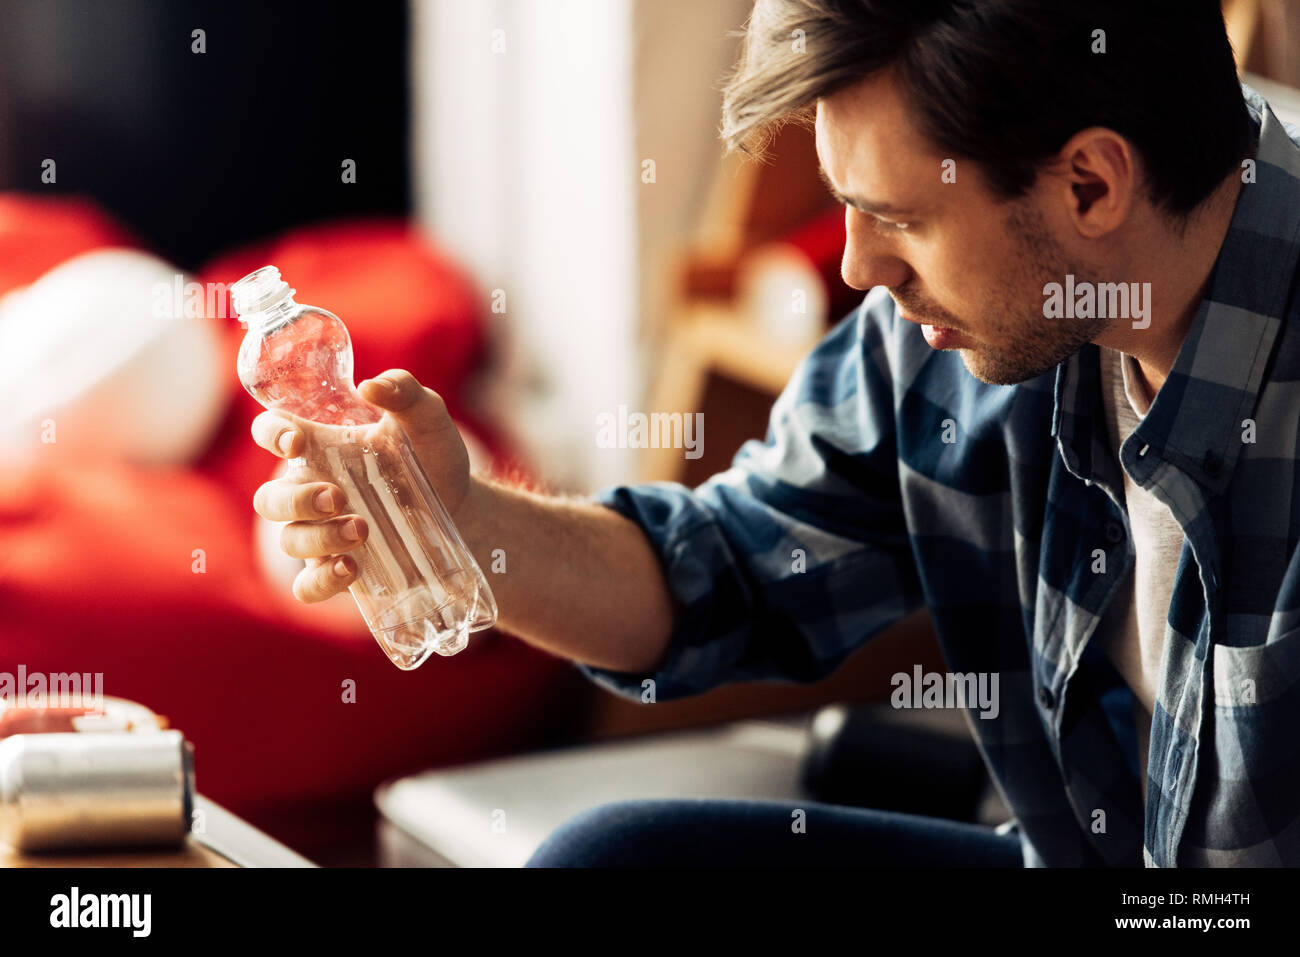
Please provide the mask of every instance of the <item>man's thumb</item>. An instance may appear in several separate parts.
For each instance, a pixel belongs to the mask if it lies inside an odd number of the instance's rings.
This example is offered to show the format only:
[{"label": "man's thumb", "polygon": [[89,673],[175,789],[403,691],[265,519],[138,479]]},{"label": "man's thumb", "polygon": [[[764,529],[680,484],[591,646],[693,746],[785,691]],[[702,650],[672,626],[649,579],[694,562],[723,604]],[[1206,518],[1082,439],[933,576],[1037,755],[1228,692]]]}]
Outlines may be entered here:
[{"label": "man's thumb", "polygon": [[443,400],[435,392],[422,386],[410,372],[403,370],[389,370],[374,378],[365,380],[358,386],[358,390],[364,400],[392,413],[408,432],[424,432],[435,431],[445,425],[446,412]]}]

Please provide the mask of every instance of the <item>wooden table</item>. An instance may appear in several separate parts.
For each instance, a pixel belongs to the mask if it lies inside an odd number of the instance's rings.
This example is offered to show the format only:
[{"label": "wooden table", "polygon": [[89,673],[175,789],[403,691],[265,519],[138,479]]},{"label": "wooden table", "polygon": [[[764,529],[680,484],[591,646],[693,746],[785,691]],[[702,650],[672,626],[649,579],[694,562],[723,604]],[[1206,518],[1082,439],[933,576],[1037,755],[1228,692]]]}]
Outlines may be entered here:
[{"label": "wooden table", "polygon": [[22,853],[0,843],[0,867],[92,867],[115,868],[150,867],[177,868],[206,867],[315,867],[310,861],[202,796],[195,795],[196,823],[202,821],[202,833],[191,833],[180,847],[151,850]]}]

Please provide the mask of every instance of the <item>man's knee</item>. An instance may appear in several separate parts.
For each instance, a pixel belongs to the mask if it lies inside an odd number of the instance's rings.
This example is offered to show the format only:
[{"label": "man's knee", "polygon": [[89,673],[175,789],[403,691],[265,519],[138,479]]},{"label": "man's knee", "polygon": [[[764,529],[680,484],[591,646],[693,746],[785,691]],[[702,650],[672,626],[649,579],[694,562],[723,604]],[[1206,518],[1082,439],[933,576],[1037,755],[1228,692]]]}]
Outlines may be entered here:
[{"label": "man's knee", "polygon": [[603,867],[656,865],[670,859],[674,819],[680,816],[684,802],[669,800],[635,800],[610,802],[587,809],[568,819],[546,838],[525,865],[529,867]]}]

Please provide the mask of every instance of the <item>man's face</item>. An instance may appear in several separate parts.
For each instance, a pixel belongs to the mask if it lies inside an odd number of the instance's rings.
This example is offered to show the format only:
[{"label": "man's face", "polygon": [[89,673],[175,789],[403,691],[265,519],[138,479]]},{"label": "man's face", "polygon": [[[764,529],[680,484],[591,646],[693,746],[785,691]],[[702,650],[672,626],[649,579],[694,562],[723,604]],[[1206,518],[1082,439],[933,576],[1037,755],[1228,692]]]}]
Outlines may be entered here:
[{"label": "man's face", "polygon": [[973,162],[957,159],[949,164],[920,133],[901,89],[889,70],[817,102],[816,147],[830,187],[846,205],[847,240],[842,266],[844,282],[857,290],[886,285],[904,319],[920,323],[928,343],[936,349],[958,349],[968,370],[980,380],[998,385],[1020,382],[1046,372],[1103,332],[1108,320],[1045,318],[1043,286],[1073,273],[1077,281],[1095,281],[1098,270],[1079,260],[1077,240],[1067,211],[1041,183],[1023,197],[1006,203],[993,196]]}]

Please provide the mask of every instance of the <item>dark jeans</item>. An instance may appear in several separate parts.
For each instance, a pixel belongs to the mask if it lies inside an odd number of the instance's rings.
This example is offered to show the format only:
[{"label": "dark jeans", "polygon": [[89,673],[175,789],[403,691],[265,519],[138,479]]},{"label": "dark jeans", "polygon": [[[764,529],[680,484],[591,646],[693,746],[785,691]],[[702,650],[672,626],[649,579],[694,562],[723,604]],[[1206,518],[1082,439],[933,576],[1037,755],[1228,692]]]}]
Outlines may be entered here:
[{"label": "dark jeans", "polygon": [[[544,841],[527,863],[527,867],[696,867],[719,866],[754,867],[787,866],[925,867],[1022,867],[1021,843],[1015,834],[998,834],[990,827],[900,813],[808,802],[738,799],[657,799],[613,802],[595,807],[568,819]],[[795,812],[803,809],[802,822]]]}]

